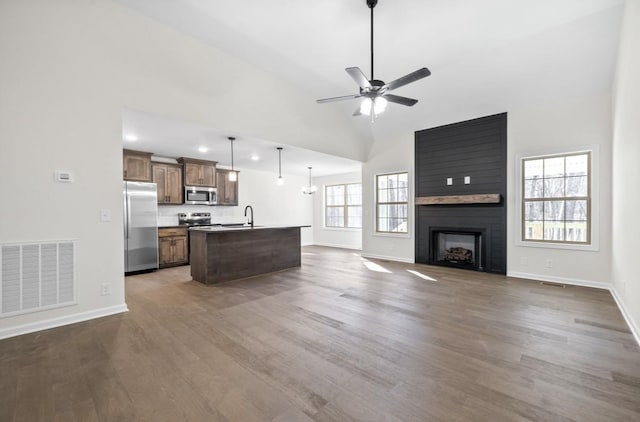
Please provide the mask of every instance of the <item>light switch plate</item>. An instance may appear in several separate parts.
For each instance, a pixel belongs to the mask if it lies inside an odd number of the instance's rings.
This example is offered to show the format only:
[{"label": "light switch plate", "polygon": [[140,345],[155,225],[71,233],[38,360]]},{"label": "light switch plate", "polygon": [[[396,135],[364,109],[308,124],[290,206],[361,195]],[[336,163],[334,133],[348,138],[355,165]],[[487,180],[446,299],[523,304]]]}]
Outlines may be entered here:
[{"label": "light switch plate", "polygon": [[464,184],[470,184],[470,176],[465,176],[464,179]]},{"label": "light switch plate", "polygon": [[446,181],[448,186],[454,185],[453,184],[453,178],[447,178],[447,180]]},{"label": "light switch plate", "polygon": [[60,182],[73,182],[74,180],[74,173],[70,171],[64,170],[56,170],[55,173],[55,181]]}]

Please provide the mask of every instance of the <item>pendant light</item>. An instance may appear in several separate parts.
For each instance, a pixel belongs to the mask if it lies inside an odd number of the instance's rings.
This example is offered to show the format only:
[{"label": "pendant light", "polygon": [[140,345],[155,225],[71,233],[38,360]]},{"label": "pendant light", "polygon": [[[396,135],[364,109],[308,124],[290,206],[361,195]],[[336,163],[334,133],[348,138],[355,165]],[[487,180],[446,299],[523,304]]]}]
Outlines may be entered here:
[{"label": "pendant light", "polygon": [[315,193],[317,189],[316,186],[312,186],[311,183],[311,173],[312,167],[308,167],[309,173],[309,181],[308,186],[303,186],[302,189],[302,193],[304,194],[308,194],[310,195]]},{"label": "pendant light", "polygon": [[236,138],[234,137],[228,137],[231,147],[231,170],[228,174],[228,180],[233,182],[237,181],[237,172],[234,171],[234,150],[233,143]]},{"label": "pendant light", "polygon": [[278,185],[282,185],[284,184],[284,180],[282,176],[281,167],[281,153],[283,149],[282,147],[277,147],[278,152],[279,156],[279,170],[277,182]]}]

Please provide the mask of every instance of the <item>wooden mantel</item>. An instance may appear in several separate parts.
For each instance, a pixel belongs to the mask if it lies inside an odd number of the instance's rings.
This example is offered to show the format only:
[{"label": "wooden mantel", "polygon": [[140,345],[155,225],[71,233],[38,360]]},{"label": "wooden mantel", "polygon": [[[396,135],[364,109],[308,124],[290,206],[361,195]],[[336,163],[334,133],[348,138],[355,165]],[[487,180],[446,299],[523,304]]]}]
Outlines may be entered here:
[{"label": "wooden mantel", "polygon": [[416,197],[415,202],[416,205],[437,205],[460,204],[496,204],[501,202],[500,194],[468,194],[466,195],[433,196],[428,196]]}]

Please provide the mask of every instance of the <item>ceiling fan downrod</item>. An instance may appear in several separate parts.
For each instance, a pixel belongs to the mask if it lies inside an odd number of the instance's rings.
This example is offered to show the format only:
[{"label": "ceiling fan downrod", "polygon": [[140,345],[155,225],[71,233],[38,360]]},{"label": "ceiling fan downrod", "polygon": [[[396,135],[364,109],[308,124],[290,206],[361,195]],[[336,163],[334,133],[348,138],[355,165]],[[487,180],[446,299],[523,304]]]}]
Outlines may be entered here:
[{"label": "ceiling fan downrod", "polygon": [[375,80],[374,79],[374,9],[377,4],[377,0],[366,0],[366,4],[370,9],[370,25],[371,31],[370,36],[371,54],[371,81]]}]

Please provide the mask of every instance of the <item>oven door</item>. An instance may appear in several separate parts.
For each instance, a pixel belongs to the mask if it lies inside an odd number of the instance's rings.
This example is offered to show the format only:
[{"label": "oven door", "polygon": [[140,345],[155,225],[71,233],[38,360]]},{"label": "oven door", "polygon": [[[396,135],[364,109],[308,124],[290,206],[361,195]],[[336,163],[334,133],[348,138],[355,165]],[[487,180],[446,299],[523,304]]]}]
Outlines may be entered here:
[{"label": "oven door", "polygon": [[201,205],[216,205],[217,199],[216,188],[206,187],[193,187],[185,186],[185,196],[184,204]]}]

